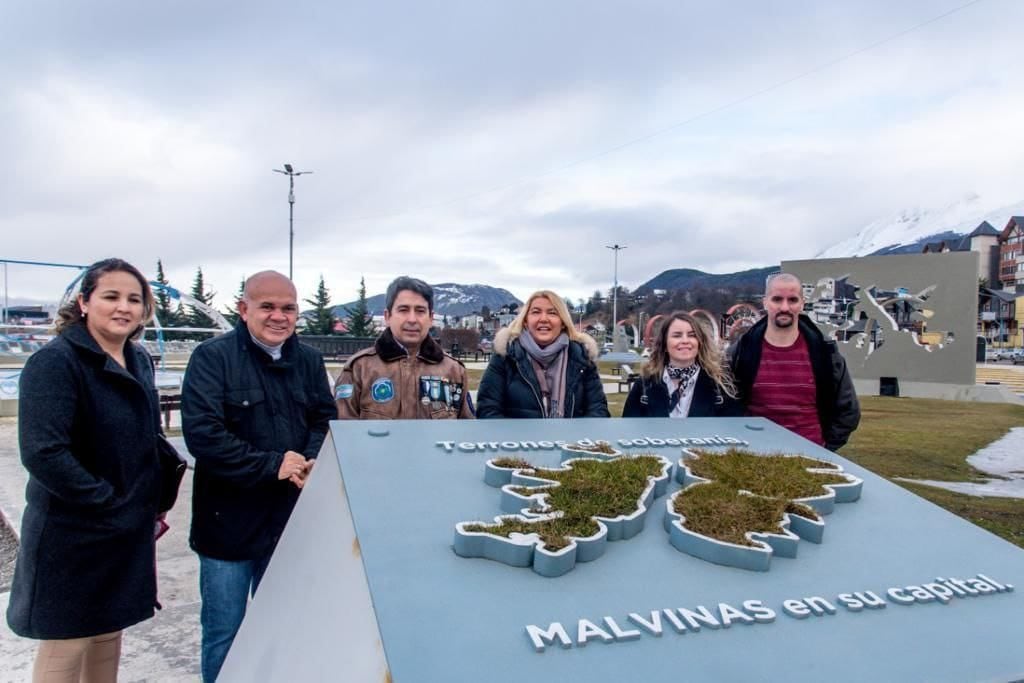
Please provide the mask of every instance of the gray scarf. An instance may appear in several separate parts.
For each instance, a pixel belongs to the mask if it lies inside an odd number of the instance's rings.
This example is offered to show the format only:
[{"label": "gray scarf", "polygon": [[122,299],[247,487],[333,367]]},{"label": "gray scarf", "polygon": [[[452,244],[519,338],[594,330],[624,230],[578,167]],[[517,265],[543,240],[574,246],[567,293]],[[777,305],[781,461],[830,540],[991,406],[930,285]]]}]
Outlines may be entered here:
[{"label": "gray scarf", "polygon": [[567,334],[563,332],[552,342],[544,348],[539,347],[528,331],[524,329],[519,337],[520,344],[529,357],[542,394],[543,406],[546,418],[564,417],[565,385],[569,339]]}]

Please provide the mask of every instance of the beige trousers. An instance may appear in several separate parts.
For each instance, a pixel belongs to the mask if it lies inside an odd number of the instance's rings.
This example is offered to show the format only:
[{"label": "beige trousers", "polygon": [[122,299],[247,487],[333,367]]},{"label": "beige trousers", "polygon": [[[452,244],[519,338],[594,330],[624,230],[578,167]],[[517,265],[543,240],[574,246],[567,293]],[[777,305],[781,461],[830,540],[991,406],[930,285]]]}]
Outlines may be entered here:
[{"label": "beige trousers", "polygon": [[44,640],[40,642],[33,673],[33,683],[116,683],[121,649],[121,631],[116,632],[83,638],[56,640]]}]

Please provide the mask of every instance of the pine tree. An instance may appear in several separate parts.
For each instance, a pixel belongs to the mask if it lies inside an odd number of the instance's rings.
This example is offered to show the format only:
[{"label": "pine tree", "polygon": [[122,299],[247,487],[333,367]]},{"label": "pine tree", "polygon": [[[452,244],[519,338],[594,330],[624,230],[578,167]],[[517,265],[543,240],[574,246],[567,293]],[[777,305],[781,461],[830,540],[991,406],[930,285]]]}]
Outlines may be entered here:
[{"label": "pine tree", "polygon": [[302,333],[314,335],[333,335],[333,317],[330,305],[330,297],[329,292],[325,285],[324,279],[321,273],[318,287],[316,293],[312,299],[303,300],[314,308],[308,316],[308,321]]},{"label": "pine tree", "polygon": [[[155,288],[155,315],[161,327],[169,327],[175,325],[174,314],[171,308],[171,298],[165,289]],[[169,283],[165,275],[161,260],[158,258],[157,267],[157,274],[155,282],[166,287]]]},{"label": "pine tree", "polygon": [[244,292],[246,277],[243,276],[233,302],[233,306],[226,308],[223,312],[224,317],[233,325],[237,325],[241,318],[240,314],[238,312],[239,303],[241,302],[244,296]]},{"label": "pine tree", "polygon": [[346,321],[346,325],[348,329],[348,335],[358,337],[372,337],[375,333],[373,322],[369,312],[366,295],[365,278],[361,278],[357,301],[353,306],[344,308],[347,314]]},{"label": "pine tree", "polygon": [[[173,314],[172,319],[175,326],[187,325],[188,316],[180,300]],[[170,340],[179,340],[191,338],[190,333],[178,332],[172,331],[165,335],[165,339]]]},{"label": "pine tree", "polygon": [[[203,275],[201,267],[197,267],[197,271],[193,283],[191,295],[196,300],[208,305],[212,303],[215,293],[206,291]],[[213,321],[204,313],[194,306],[188,306],[187,321],[189,327],[198,328],[210,328],[214,327]],[[205,339],[206,335],[197,332],[189,335],[196,339]]]}]

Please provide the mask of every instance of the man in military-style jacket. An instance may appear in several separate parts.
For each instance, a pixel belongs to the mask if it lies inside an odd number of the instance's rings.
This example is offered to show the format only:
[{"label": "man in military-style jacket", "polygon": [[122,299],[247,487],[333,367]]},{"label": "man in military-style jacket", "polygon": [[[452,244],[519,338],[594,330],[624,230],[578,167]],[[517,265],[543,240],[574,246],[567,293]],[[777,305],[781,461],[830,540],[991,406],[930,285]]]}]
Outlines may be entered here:
[{"label": "man in military-style jacket", "polygon": [[355,354],[346,364],[335,385],[334,395],[340,419],[470,419],[474,417],[464,365],[445,353],[429,335],[433,314],[433,289],[423,281],[405,276],[396,279],[389,285],[386,296],[385,320],[387,327],[372,347]]}]

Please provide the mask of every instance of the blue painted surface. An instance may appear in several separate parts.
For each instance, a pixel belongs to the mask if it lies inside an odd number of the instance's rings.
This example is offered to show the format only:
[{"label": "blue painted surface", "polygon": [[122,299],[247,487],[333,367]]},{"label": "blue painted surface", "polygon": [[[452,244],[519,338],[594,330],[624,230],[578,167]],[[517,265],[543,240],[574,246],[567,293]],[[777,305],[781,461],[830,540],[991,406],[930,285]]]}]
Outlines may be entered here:
[{"label": "blue painted surface", "polygon": [[[918,585],[942,577],[973,578],[977,573],[1024,588],[1024,551],[874,475],[760,419],[621,420],[390,422],[386,438],[367,435],[379,423],[335,422],[332,429],[377,618],[394,682],[461,681],[585,680],[589,681],[762,680],[819,681],[890,680],[954,681],[1003,680],[1024,676],[1024,598],[1017,592],[903,606],[890,602],[885,609],[846,610],[836,600],[837,594]],[[446,453],[435,441],[495,441],[702,437],[716,435],[745,439],[758,451],[788,450],[839,463],[848,472],[866,480],[858,503],[835,506],[821,545],[801,541],[796,559],[776,557],[768,573],[718,566],[676,551],[656,517],[635,538],[608,544],[603,555],[555,579],[493,561],[458,557],[451,548],[455,523],[466,520],[488,520],[500,513],[500,491],[484,483],[484,465],[496,452]],[[535,652],[524,630],[529,623],[545,628],[558,620],[574,638],[579,618],[599,624],[609,615],[625,630],[628,613],[703,605],[714,611],[722,601],[739,608],[744,600],[760,600],[778,613],[775,622],[677,634],[666,625],[665,634],[606,644],[595,638],[584,647]],[[821,595],[838,607],[836,614],[795,619],[782,612],[783,600]],[[543,466],[557,466],[561,452],[507,452]],[[662,447],[643,449],[677,460],[680,447]]]}]

